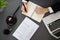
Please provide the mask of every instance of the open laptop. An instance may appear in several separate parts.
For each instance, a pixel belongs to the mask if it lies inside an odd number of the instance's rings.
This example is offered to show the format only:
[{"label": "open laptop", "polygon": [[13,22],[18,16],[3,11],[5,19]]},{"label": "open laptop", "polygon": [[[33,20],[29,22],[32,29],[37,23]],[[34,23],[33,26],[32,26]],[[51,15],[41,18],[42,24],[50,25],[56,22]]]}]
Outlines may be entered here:
[{"label": "open laptop", "polygon": [[58,39],[59,37],[60,39],[60,11],[54,14],[48,15],[48,16],[43,18],[43,21],[49,33],[53,36]]}]

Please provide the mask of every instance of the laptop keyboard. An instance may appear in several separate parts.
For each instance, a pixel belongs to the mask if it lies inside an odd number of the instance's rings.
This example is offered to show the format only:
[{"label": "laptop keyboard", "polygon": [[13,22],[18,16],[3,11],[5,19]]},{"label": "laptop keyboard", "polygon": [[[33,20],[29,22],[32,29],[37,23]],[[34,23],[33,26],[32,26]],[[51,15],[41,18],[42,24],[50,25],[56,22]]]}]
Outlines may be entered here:
[{"label": "laptop keyboard", "polygon": [[50,29],[52,31],[60,27],[60,19],[57,20],[49,24],[48,25],[48,26]]}]

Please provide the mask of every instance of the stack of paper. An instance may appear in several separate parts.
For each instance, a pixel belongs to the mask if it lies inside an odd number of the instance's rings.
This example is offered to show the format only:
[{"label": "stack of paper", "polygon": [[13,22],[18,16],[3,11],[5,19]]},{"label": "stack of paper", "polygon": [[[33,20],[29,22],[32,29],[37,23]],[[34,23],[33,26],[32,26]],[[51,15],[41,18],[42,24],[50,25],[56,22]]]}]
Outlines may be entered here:
[{"label": "stack of paper", "polygon": [[13,36],[19,40],[30,40],[30,39],[36,31],[37,30],[39,26],[31,20],[30,19],[26,17],[16,30],[13,34]]},{"label": "stack of paper", "polygon": [[37,21],[38,22],[40,22],[43,17],[45,13],[40,13],[40,14],[35,12],[36,7],[41,7],[37,5],[38,4],[32,3],[30,0],[28,3],[28,12],[26,13],[21,13]]}]

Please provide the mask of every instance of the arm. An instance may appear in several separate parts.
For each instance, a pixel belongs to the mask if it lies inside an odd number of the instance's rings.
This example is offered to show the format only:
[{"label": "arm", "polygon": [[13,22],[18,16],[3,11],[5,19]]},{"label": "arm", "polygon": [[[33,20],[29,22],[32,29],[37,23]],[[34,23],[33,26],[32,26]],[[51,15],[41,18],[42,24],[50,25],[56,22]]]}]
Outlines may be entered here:
[{"label": "arm", "polygon": [[54,12],[55,13],[60,10],[60,2],[53,4],[52,6],[47,8],[41,7],[42,8],[37,7],[36,10],[37,13],[48,13],[46,12],[53,13]]}]

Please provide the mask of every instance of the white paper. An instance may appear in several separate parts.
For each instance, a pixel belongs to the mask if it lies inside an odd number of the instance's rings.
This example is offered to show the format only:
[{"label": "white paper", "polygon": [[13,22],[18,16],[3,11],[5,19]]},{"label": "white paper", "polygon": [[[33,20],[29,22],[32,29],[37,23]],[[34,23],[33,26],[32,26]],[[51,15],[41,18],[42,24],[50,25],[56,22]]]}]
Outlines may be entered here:
[{"label": "white paper", "polygon": [[40,14],[35,12],[35,8],[37,7],[41,7],[40,6],[30,1],[28,3],[28,12],[26,13],[21,13],[33,19],[38,22],[40,22],[42,19],[45,13],[40,13]]},{"label": "white paper", "polygon": [[39,26],[31,20],[30,19],[26,17],[16,30],[13,34],[13,36],[19,40],[30,40],[30,39],[38,28]]}]

